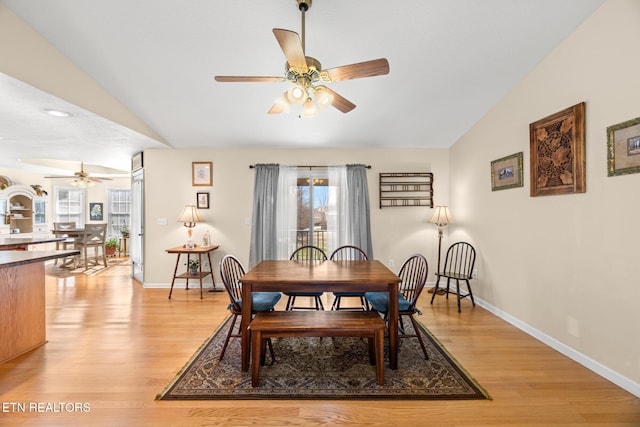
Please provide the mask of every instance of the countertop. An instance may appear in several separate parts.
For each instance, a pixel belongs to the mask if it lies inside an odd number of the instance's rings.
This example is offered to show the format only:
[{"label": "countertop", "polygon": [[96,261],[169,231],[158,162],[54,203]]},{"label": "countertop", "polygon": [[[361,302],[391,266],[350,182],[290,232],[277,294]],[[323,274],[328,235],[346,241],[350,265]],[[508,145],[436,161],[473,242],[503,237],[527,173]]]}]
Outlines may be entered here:
[{"label": "countertop", "polygon": [[50,251],[0,251],[0,268],[11,267],[37,262],[41,262],[58,258],[62,258],[81,254],[79,250],[59,250],[57,251],[54,250]]}]

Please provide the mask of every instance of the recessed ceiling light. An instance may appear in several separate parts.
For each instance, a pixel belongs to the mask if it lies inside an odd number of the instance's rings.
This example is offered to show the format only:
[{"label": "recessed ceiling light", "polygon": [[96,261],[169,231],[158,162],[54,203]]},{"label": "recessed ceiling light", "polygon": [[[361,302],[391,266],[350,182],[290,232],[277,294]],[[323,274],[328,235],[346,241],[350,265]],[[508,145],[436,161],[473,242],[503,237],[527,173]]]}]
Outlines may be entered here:
[{"label": "recessed ceiling light", "polygon": [[67,112],[49,109],[44,109],[46,110],[44,111],[53,116],[60,117],[67,117],[71,116],[71,114]]}]

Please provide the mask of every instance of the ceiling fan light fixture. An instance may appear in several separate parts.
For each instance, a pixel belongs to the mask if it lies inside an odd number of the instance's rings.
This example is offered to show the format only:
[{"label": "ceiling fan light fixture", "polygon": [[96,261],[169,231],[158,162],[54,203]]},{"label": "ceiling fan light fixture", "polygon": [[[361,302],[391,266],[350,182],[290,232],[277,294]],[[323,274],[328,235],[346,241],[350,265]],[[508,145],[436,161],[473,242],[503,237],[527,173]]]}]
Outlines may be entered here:
[{"label": "ceiling fan light fixture", "polygon": [[317,113],[317,109],[314,102],[313,101],[309,96],[304,103],[303,108],[303,115],[304,117],[308,117],[315,116]]},{"label": "ceiling fan light fixture", "polygon": [[95,185],[94,182],[81,178],[77,179],[73,179],[70,183],[72,186],[80,188],[84,188],[89,187]]},{"label": "ceiling fan light fixture", "polygon": [[299,105],[303,104],[306,100],[308,96],[306,91],[304,87],[300,84],[296,84],[290,88],[287,93],[287,97],[290,102],[294,104]]},{"label": "ceiling fan light fixture", "polygon": [[321,109],[327,108],[328,106],[332,105],[334,99],[333,95],[328,92],[324,86],[319,86],[316,90],[315,94],[318,104]]}]

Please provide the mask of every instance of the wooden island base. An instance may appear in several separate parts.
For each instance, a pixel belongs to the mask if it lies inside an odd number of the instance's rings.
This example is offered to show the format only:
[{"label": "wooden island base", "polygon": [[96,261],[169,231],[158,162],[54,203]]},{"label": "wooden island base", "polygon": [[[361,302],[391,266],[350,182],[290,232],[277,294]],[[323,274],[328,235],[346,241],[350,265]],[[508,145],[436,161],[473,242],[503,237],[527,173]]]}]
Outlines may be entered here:
[{"label": "wooden island base", "polygon": [[44,263],[46,260],[78,254],[79,250],[73,251],[0,251],[0,363],[6,362],[46,343],[45,271]]}]

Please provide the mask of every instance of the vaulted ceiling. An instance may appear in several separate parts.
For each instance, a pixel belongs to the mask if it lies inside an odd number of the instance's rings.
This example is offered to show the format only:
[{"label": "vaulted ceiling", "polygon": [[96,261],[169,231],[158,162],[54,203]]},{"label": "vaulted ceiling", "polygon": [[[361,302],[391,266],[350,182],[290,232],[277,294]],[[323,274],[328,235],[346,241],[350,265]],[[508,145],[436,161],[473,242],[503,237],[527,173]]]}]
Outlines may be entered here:
[{"label": "vaulted ceiling", "polygon": [[[385,57],[390,63],[390,74],[326,84],[358,106],[346,115],[332,107],[311,118],[301,118],[294,109],[289,114],[270,115],[266,112],[291,83],[220,83],[213,80],[214,75],[282,76],[286,60],[271,30],[280,27],[300,33],[301,19],[295,0],[269,0],[242,2],[235,0],[4,0],[0,1],[160,136],[161,143],[1,74],[0,87],[5,95],[0,108],[0,143],[3,153],[0,165],[8,166],[18,158],[66,159],[126,169],[131,155],[147,147],[249,147],[336,147],[449,147],[585,20],[605,0],[458,0],[368,1],[315,0],[306,15],[306,54],[321,61],[323,69]],[[74,120],[59,120],[41,113],[46,108],[72,111]],[[0,43],[20,43],[20,40],[4,40]]]}]

